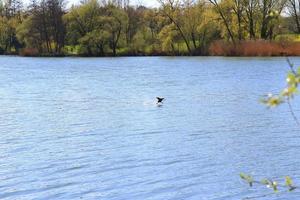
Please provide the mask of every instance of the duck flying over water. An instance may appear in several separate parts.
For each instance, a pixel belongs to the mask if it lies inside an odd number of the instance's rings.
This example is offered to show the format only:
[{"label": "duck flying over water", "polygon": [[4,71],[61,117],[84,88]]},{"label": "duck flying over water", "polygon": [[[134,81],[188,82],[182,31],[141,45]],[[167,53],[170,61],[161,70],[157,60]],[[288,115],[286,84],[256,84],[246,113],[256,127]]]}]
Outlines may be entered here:
[{"label": "duck flying over water", "polygon": [[162,103],[163,103],[164,98],[160,97],[156,97],[157,101],[157,104]]}]

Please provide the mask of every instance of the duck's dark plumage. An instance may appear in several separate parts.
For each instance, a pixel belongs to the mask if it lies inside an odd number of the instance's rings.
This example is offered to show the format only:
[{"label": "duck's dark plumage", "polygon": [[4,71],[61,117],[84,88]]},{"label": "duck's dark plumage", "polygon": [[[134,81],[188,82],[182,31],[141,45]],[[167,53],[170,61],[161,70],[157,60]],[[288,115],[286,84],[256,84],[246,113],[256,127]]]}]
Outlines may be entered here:
[{"label": "duck's dark plumage", "polygon": [[157,99],[157,103],[163,103],[161,102],[165,99],[161,97],[156,97]]}]

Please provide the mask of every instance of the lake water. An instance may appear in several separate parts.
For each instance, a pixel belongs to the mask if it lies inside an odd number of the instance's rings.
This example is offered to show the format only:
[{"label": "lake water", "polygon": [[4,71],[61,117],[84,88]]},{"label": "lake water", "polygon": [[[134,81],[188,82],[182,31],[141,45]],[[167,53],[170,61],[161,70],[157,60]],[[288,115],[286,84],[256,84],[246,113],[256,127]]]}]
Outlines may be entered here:
[{"label": "lake water", "polygon": [[[300,186],[300,132],[286,104],[274,109],[268,109],[259,103],[259,98],[266,93],[280,91],[285,85],[285,78],[288,67],[284,58],[263,58],[175,57],[85,58],[23,58],[2,56],[0,60],[0,198],[13,200],[48,199],[159,200],[223,200],[240,199],[270,194],[261,199],[300,199],[300,189],[290,192],[272,194],[272,190],[259,185],[251,188],[238,177],[240,172],[251,174],[258,179],[266,177],[281,181],[286,174],[293,177],[295,184]],[[166,98],[165,103],[159,107],[155,104],[155,96],[162,96]],[[300,108],[297,98],[293,101],[295,112],[300,115]],[[295,65],[300,64],[300,58],[291,58]]]}]

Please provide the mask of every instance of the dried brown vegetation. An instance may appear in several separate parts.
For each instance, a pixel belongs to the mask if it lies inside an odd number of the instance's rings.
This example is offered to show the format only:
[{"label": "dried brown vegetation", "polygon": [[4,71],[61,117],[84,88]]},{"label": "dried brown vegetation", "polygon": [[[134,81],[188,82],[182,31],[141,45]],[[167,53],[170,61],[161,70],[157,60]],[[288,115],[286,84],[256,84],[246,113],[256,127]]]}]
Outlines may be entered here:
[{"label": "dried brown vegetation", "polygon": [[262,40],[252,40],[250,41],[242,41],[235,44],[227,42],[221,41],[216,41],[212,43],[209,49],[209,54],[213,56],[299,56],[300,54],[300,42],[291,42],[283,41],[279,42]]}]

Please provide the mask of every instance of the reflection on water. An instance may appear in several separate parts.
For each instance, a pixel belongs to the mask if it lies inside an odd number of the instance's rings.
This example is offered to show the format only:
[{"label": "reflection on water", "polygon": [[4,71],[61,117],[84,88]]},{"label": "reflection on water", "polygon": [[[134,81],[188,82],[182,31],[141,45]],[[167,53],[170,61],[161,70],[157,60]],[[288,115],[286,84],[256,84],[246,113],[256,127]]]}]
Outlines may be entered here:
[{"label": "reflection on water", "polygon": [[[257,102],[262,94],[277,91],[284,87],[284,79],[287,68],[284,58],[261,59],[245,58],[218,58],[192,57],[170,58],[166,57],[138,58],[36,58],[0,57],[0,199],[107,199],[111,200],[138,199],[145,200],[220,199],[241,199],[245,197],[264,194],[265,188],[260,187],[252,189],[239,180],[238,173],[243,172],[250,173],[259,178],[265,177],[280,178],[290,174],[300,185],[300,161],[298,157],[300,138],[299,130],[293,121],[286,106],[281,106],[277,109],[268,110]],[[292,193],[268,196],[267,199],[300,199],[300,193],[296,191]],[[166,98],[163,106],[156,106],[156,96],[162,96]],[[300,58],[294,58],[295,65],[300,63]],[[299,107],[295,105],[296,112],[300,113]]]}]

